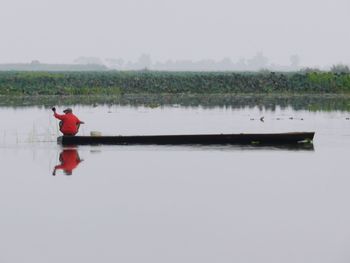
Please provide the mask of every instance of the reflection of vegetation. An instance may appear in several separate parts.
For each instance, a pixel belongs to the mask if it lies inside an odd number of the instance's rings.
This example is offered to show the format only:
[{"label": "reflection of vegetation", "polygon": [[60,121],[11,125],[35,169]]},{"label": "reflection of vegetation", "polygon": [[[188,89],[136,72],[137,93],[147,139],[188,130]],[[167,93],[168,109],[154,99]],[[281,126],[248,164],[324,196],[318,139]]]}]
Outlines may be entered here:
[{"label": "reflection of vegetation", "polygon": [[0,94],[7,95],[88,95],[98,94],[100,95],[131,94],[158,94],[162,93],[173,94],[195,94],[260,93],[266,94],[285,93],[346,93],[350,92],[350,73],[343,72],[345,69],[338,66],[331,72],[327,72],[307,71],[295,73],[278,73],[270,72],[248,73],[214,72],[210,73],[206,72],[154,72],[150,71],[130,72],[50,72],[0,72]]},{"label": "reflection of vegetation", "polygon": [[18,96],[4,96],[0,97],[0,106],[24,107],[27,106],[39,106],[50,107],[53,105],[65,106],[70,105],[92,105],[97,108],[100,105],[119,105],[144,106],[152,108],[166,106],[175,106],[190,107],[194,106],[211,107],[225,107],[240,108],[249,107],[251,108],[256,107],[274,110],[278,107],[284,108],[291,107],[295,110],[305,110],[316,111],[320,110],[327,111],[339,110],[344,111],[350,111],[350,95],[295,95],[291,96],[261,95],[252,95],[214,94],[208,95],[192,94],[163,94],[159,95],[151,94],[146,95],[142,94],[137,95],[123,94],[125,95],[103,96]]}]

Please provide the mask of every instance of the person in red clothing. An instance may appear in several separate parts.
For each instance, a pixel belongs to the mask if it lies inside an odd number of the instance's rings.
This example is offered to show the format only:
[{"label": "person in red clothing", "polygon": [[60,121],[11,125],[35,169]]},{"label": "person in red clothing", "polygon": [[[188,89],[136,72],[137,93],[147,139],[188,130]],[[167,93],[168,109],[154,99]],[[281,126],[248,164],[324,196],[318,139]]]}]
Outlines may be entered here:
[{"label": "person in red clothing", "polygon": [[73,170],[79,165],[79,163],[83,161],[80,157],[77,150],[75,149],[65,149],[60,153],[59,160],[61,164],[60,165],[56,165],[52,174],[53,175],[55,176],[56,175],[56,171],[62,169],[65,175],[72,175]]},{"label": "person in red clothing", "polygon": [[65,136],[73,136],[77,134],[79,130],[80,124],[84,124],[84,122],[80,121],[72,112],[72,108],[68,108],[63,111],[66,114],[61,115],[56,113],[56,108],[54,107],[53,106],[52,110],[54,113],[54,117],[62,121],[59,122],[60,130]]}]

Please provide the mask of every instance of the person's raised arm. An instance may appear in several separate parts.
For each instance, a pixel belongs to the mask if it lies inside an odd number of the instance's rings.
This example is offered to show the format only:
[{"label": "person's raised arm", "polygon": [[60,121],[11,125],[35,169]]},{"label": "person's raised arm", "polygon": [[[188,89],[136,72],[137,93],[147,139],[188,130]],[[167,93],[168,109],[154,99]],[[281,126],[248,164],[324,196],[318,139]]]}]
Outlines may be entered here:
[{"label": "person's raised arm", "polygon": [[58,119],[63,120],[64,119],[64,115],[57,114],[56,112],[56,108],[54,107],[53,106],[52,110],[54,113],[54,117]]}]

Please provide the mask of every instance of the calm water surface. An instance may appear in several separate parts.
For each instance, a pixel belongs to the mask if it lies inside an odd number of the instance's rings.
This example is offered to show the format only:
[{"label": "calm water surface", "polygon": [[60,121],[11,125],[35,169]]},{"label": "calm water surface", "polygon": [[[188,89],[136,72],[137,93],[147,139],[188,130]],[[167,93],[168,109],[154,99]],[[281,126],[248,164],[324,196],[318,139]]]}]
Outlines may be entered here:
[{"label": "calm water surface", "polygon": [[[0,186],[1,232],[0,245],[0,262],[66,262],[92,262],[201,262],[306,262],[350,262],[350,213],[348,207],[350,196],[349,155],[350,149],[350,113],[337,111],[323,112],[297,111],[287,108],[273,111],[256,108],[213,108],[168,106],[159,108],[120,106],[74,106],[74,112],[87,123],[81,129],[82,136],[96,130],[106,135],[265,132],[316,131],[314,147],[307,149],[225,146],[204,147],[196,146],[87,146],[75,148],[62,148],[55,143],[58,134],[57,123],[50,110],[40,107],[0,107],[0,148],[1,167]],[[258,119],[265,116],[263,123]]]}]

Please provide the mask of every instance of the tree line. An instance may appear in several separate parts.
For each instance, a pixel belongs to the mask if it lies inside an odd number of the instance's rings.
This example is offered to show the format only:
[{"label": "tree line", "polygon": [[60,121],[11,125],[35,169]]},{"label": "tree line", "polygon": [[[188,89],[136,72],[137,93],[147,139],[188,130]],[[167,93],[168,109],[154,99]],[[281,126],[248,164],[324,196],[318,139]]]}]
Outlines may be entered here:
[{"label": "tree line", "polygon": [[107,95],[130,94],[176,94],[180,93],[193,94],[255,93],[260,94],[287,93],[350,93],[350,73],[342,71],[338,72],[333,71],[325,72],[310,70],[299,72],[284,73],[264,71],[258,72],[160,72],[159,71],[126,71],[90,72],[0,72],[0,95]]}]

